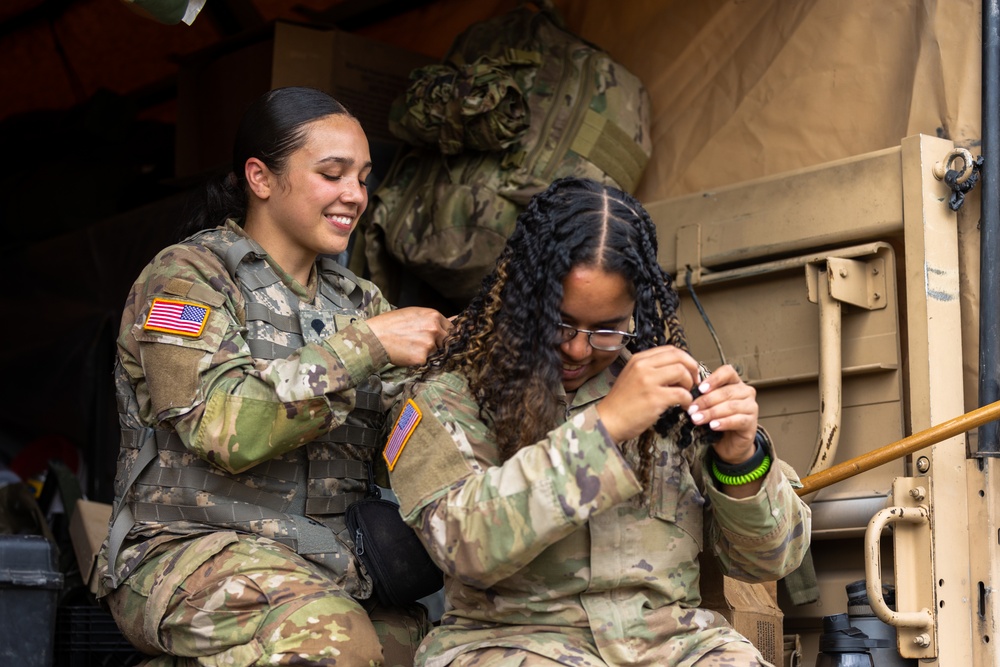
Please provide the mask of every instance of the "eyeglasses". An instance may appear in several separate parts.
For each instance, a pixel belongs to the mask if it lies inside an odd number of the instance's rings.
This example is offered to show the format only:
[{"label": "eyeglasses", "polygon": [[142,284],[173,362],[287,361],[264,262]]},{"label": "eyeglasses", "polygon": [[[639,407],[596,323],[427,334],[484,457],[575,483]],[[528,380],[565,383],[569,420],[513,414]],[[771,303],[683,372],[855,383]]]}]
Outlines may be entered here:
[{"label": "eyeglasses", "polygon": [[572,327],[564,323],[559,323],[558,328],[557,344],[561,345],[574,339],[579,332],[587,335],[589,345],[596,350],[607,351],[616,351],[625,347],[630,339],[636,338],[635,334],[616,330],[589,330]]}]

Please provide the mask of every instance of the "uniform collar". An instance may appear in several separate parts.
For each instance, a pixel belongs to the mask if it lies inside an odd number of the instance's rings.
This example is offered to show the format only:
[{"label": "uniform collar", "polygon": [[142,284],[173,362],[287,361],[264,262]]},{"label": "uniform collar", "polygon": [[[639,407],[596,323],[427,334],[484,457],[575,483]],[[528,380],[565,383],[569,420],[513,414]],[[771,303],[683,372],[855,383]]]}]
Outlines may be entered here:
[{"label": "uniform collar", "polygon": [[627,349],[623,349],[615,360],[609,367],[597,375],[591,378],[578,388],[569,403],[565,390],[560,385],[559,389],[560,395],[564,401],[568,402],[570,408],[574,410],[580,407],[584,407],[605,397],[610,391],[616,378],[632,355]]},{"label": "uniform collar", "polygon": [[283,269],[263,248],[259,243],[255,240],[235,221],[231,219],[227,219],[225,227],[242,238],[249,240],[282,282],[295,294],[307,302],[311,302],[315,298],[318,281],[316,262],[311,269],[308,284],[302,285]]}]

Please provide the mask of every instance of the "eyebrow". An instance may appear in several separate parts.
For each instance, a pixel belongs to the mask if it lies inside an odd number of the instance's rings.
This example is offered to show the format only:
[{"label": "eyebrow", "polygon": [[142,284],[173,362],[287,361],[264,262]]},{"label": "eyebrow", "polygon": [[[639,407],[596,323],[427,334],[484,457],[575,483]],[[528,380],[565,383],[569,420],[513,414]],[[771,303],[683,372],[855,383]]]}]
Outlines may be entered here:
[{"label": "eyebrow", "polygon": [[[608,319],[600,322],[596,322],[589,325],[597,329],[613,329],[618,323],[631,317],[631,312],[620,317]],[[566,320],[573,318],[567,317],[567,313],[559,312],[564,324]],[[574,322],[575,325],[578,322]]]},{"label": "eyebrow", "polygon": [[[322,158],[317,161],[317,164],[321,164],[334,163],[345,166],[353,166],[355,162],[354,158],[335,156],[327,156],[329,157]],[[361,169],[370,169],[373,163],[369,160],[364,163]]]}]

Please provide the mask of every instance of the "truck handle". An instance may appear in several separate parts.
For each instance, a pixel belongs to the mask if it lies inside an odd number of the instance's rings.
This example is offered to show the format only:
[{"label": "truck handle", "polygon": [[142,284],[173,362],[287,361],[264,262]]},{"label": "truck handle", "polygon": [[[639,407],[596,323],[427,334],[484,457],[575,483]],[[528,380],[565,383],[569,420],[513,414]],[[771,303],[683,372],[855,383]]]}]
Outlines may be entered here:
[{"label": "truck handle", "polygon": [[929,512],[925,506],[912,507],[892,506],[879,511],[873,517],[867,527],[865,537],[865,548],[867,556],[865,560],[866,587],[870,605],[876,616],[884,622],[896,628],[932,629],[934,625],[933,611],[925,607],[918,611],[906,612],[894,611],[888,607],[882,594],[883,586],[881,572],[880,540],[882,531],[887,524],[897,522],[929,525]]}]

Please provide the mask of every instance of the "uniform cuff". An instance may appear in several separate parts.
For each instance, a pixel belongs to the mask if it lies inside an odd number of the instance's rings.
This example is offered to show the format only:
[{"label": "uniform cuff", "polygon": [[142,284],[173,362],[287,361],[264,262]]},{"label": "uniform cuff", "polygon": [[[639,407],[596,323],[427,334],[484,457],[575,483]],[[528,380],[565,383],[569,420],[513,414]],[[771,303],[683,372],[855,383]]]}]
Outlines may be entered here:
[{"label": "uniform cuff", "polygon": [[389,355],[378,338],[370,328],[364,319],[358,318],[346,329],[340,331],[323,341],[341,360],[346,370],[353,379],[359,382],[376,373],[389,363]]}]

